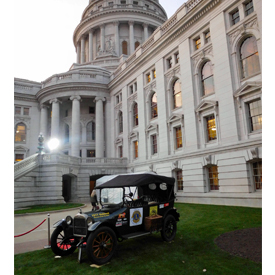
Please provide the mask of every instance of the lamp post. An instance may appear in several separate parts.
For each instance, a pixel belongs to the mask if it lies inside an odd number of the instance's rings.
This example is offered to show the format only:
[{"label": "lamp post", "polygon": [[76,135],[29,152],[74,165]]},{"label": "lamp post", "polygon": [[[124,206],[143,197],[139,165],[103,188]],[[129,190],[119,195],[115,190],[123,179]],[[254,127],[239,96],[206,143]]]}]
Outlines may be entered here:
[{"label": "lamp post", "polygon": [[43,154],[44,152],[43,153],[44,145],[44,138],[41,132],[38,138],[38,145],[37,149],[38,147],[38,151],[37,153],[39,154]]}]

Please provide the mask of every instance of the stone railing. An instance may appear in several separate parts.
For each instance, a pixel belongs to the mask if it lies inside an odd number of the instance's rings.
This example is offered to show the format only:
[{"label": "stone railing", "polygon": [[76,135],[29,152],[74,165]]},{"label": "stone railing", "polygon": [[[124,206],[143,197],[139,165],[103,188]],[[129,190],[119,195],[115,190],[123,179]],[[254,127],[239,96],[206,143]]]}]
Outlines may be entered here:
[{"label": "stone railing", "polygon": [[126,166],[127,164],[127,158],[81,158],[81,164],[84,165],[92,165],[94,164],[95,166],[99,164],[114,165],[119,165]]},{"label": "stone railing", "polygon": [[51,153],[47,154],[43,154],[42,160],[43,162],[43,164],[54,164],[58,163],[61,164],[76,165],[80,165],[80,157],[75,157],[67,155],[55,153]]},{"label": "stone railing", "polygon": [[14,168],[14,178],[15,180],[21,177],[30,172],[34,169],[39,166],[39,154],[35,154],[19,162],[15,163]]}]

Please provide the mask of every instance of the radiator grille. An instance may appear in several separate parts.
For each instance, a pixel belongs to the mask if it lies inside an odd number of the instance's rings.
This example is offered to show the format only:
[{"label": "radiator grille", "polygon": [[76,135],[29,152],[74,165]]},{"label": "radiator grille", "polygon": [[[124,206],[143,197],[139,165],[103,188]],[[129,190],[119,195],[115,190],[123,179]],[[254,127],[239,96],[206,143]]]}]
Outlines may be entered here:
[{"label": "radiator grille", "polygon": [[83,237],[87,235],[87,228],[86,221],[85,217],[79,216],[81,217],[75,217],[74,220],[74,235]]}]

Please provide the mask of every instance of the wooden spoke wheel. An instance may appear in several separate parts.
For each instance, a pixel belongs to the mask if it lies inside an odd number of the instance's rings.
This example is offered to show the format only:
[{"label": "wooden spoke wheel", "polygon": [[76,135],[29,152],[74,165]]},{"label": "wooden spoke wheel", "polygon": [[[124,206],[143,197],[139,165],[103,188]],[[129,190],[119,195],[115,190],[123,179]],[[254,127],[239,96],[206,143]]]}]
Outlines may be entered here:
[{"label": "wooden spoke wheel", "polygon": [[101,265],[105,264],[110,261],[113,255],[117,245],[117,240],[116,236],[114,232],[111,228],[107,227],[101,227],[91,233],[88,239],[87,244],[87,253],[89,260],[96,264]]},{"label": "wooden spoke wheel", "polygon": [[172,241],[175,237],[177,229],[177,225],[175,217],[171,215],[168,215],[165,219],[163,224],[163,228],[161,232],[161,237],[162,235],[163,240],[168,242]]}]

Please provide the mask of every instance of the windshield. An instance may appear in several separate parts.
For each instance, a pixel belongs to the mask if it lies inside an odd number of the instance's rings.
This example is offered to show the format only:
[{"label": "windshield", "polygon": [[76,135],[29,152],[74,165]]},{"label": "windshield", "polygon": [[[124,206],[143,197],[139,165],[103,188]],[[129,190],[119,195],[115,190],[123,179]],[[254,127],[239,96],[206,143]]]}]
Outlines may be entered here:
[{"label": "windshield", "polygon": [[122,202],[123,200],[123,188],[105,188],[101,190],[101,201],[102,205],[114,204],[118,204]]}]

